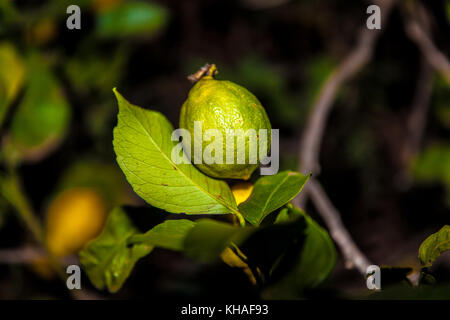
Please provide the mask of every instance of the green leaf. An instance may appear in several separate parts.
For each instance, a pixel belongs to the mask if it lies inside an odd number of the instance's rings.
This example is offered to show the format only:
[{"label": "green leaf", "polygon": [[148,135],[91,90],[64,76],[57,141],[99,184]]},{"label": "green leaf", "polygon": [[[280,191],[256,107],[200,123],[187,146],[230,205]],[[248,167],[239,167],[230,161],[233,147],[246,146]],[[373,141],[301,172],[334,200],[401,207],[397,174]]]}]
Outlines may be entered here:
[{"label": "green leaf", "polygon": [[227,184],[223,181],[216,180],[206,176],[199,171],[191,164],[175,164],[171,158],[172,149],[177,143],[171,140],[173,128],[169,122],[161,113],[144,109],[129,103],[114,89],[119,105],[118,123],[114,131],[114,138],[113,143],[118,163],[135,192],[151,205],[173,213],[200,214],[215,214],[238,213],[235,201]]},{"label": "green leaf", "polygon": [[167,220],[162,223],[157,225],[143,235],[139,233],[125,213],[122,208],[116,208],[110,214],[103,232],[95,239],[88,243],[84,249],[79,252],[80,260],[91,281],[97,288],[102,289],[106,287],[110,292],[116,292],[120,289],[132,270],[137,261],[151,252],[155,246],[156,247],[179,251],[183,249],[184,240],[188,232],[194,227],[195,223],[189,220],[184,219],[176,220]]},{"label": "green leaf", "polygon": [[243,214],[244,218],[252,224],[258,226],[267,215],[284,205],[295,197],[302,189],[309,177],[296,172],[289,171],[285,171],[271,176],[265,176],[258,179],[254,187],[253,191],[248,200],[239,205],[239,211]]},{"label": "green leaf", "polygon": [[184,251],[187,256],[198,260],[211,262],[219,258],[220,254],[232,243],[238,245],[256,229],[254,228],[246,228],[236,227],[226,223],[212,220],[210,219],[200,219],[196,224],[189,233],[188,233],[184,242]]},{"label": "green leaf", "polygon": [[70,108],[62,92],[62,88],[46,64],[40,56],[34,54],[30,56],[27,62],[29,72],[26,84],[26,91],[22,101],[13,117],[10,129],[5,144],[5,155],[10,162],[16,162],[22,160],[36,160],[42,158],[55,148],[60,142],[67,129],[70,118]]},{"label": "green leaf", "polygon": [[0,125],[1,125],[11,103],[17,96],[23,85],[26,70],[25,65],[14,47],[9,43],[0,43],[0,119]]},{"label": "green leaf", "polygon": [[184,247],[184,242],[187,235],[191,229],[195,226],[195,222],[189,220],[183,219],[178,220],[168,220],[156,226],[145,234],[132,236],[129,241],[129,243],[145,243],[157,247],[178,251],[182,251]]},{"label": "green leaf", "polygon": [[306,229],[303,230],[304,234],[304,240],[299,253],[293,263],[294,267],[278,282],[268,287],[262,295],[266,298],[287,299],[298,298],[304,289],[316,287],[328,278],[335,266],[337,254],[333,243],[327,231],[321,227],[312,219],[301,210],[290,205],[288,207],[289,213],[283,210],[279,213],[282,217],[277,218],[279,224],[285,224],[300,218],[305,219],[306,225]]},{"label": "green leaf", "polygon": [[154,34],[158,32],[166,26],[168,19],[168,11],[163,7],[158,4],[132,1],[126,1],[105,11],[100,13],[97,23],[97,32],[100,37],[122,37],[140,34]]},{"label": "green leaf", "polygon": [[91,282],[99,289],[107,288],[111,292],[116,292],[120,289],[132,270],[135,264],[138,260],[152,251],[153,246],[145,243],[128,244],[129,238],[138,233],[137,229],[134,227],[124,211],[120,208],[116,208],[110,213],[104,229],[98,237],[90,242],[80,251],[79,255],[80,261],[84,268]]},{"label": "green leaf", "polygon": [[[305,288],[310,288],[315,287],[328,278],[335,266],[337,255],[334,244],[328,232],[319,225],[311,218],[307,215],[299,212],[301,214],[303,214],[307,222],[306,237],[305,243],[301,254],[299,263],[295,269],[297,287]],[[291,210],[300,211],[296,207]]]},{"label": "green leaf", "polygon": [[450,250],[450,225],[446,225],[441,229],[437,232],[429,236],[421,245],[419,249],[419,257],[420,261],[424,267],[429,267],[440,255],[446,251]]}]

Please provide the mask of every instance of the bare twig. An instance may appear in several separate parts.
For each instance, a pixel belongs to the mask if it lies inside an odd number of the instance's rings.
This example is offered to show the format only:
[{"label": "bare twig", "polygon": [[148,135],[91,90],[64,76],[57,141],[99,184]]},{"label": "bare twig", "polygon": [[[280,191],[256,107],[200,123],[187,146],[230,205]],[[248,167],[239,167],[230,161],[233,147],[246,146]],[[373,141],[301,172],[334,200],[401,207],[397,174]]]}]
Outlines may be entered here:
[{"label": "bare twig", "polygon": [[432,67],[443,76],[450,85],[450,63],[446,56],[436,47],[431,38],[430,32],[427,29],[426,23],[429,16],[425,8],[418,3],[417,3],[415,7],[416,8],[415,12],[419,12],[422,16],[422,21],[419,20],[419,14],[414,14],[414,12],[410,12],[405,23],[405,30],[410,39],[417,45],[425,58]]},{"label": "bare twig", "polygon": [[[300,171],[306,174],[310,172],[316,175],[320,172],[319,159],[320,149],[328,117],[339,88],[369,62],[372,56],[376,41],[382,30],[368,30],[365,25],[360,30],[356,46],[347,56],[325,82],[318,95],[305,128],[299,149],[300,153]],[[365,276],[366,269],[371,263],[358,248],[343,224],[339,213],[334,207],[322,187],[316,180],[312,179],[300,195],[294,199],[294,204],[303,208],[309,192],[319,213],[324,220],[333,238],[344,255],[347,267],[355,267]],[[395,0],[378,0],[373,2],[380,7],[382,14],[382,29],[385,24]]]},{"label": "bare twig", "polygon": [[365,275],[367,268],[371,263],[369,261],[356,245],[352,239],[349,233],[343,224],[339,213],[330,200],[320,183],[314,179],[309,180],[309,189],[311,198],[321,215],[330,232],[330,234],[341,250],[346,262],[346,267],[351,268],[356,268],[361,274]]},{"label": "bare twig", "polygon": [[[310,172],[314,175],[320,173],[319,157],[321,144],[323,137],[328,117],[337,93],[341,85],[357,73],[370,59],[372,55],[376,40],[379,36],[382,30],[368,30],[365,25],[360,30],[356,47],[352,50],[325,82],[321,89],[315,102],[303,133],[299,148],[300,166],[300,171],[306,174]],[[382,13],[382,27],[386,25],[387,18],[393,6],[394,0],[379,0],[374,3],[379,5]],[[294,204],[303,208],[308,196],[308,186],[306,186],[301,195],[294,199]]]}]

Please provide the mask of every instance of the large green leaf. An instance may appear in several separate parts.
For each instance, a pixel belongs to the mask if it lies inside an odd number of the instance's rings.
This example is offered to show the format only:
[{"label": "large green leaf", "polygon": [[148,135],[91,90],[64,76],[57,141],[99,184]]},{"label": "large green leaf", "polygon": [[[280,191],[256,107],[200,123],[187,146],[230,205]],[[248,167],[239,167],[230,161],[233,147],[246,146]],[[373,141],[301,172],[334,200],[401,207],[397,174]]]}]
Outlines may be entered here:
[{"label": "large green leaf", "polygon": [[120,289],[132,270],[135,264],[138,260],[152,251],[153,246],[146,243],[137,243],[130,245],[128,243],[130,237],[138,233],[138,230],[134,227],[124,211],[120,208],[116,208],[110,213],[104,229],[100,235],[95,239],[88,243],[84,249],[80,251],[79,256],[82,265],[92,283],[99,289],[107,288],[111,292],[116,292]]},{"label": "large green leaf", "polygon": [[419,249],[419,258],[422,264],[426,267],[431,266],[434,261],[443,253],[450,250],[450,225],[446,225],[437,232],[429,236],[421,245]]},{"label": "large green leaf", "polygon": [[124,1],[123,3],[113,7],[99,14],[97,25],[97,33],[103,37],[118,37],[129,36],[139,34],[154,34],[164,28],[167,23],[168,17],[168,11],[163,7],[157,4],[133,1]]},{"label": "large green leaf", "polygon": [[254,187],[253,191],[248,200],[239,205],[239,209],[245,219],[254,225],[259,225],[266,216],[277,209],[281,207],[294,198],[301,190],[309,178],[309,177],[296,172],[289,171],[285,171],[271,176],[265,176],[258,179]]},{"label": "large green leaf", "polygon": [[235,201],[229,188],[225,182],[213,179],[201,173],[191,164],[182,163],[177,165],[172,161],[171,156],[172,149],[177,143],[171,140],[173,128],[169,122],[161,113],[144,109],[129,103],[114,89],[119,105],[118,123],[114,131],[114,138],[113,143],[118,163],[135,192],[146,201],[154,206],[173,213],[200,214],[213,214],[238,213]]},{"label": "large green leaf", "polygon": [[26,62],[29,70],[26,85],[26,91],[22,101],[13,117],[11,125],[6,141],[5,151],[5,156],[12,162],[23,160],[31,160],[40,159],[56,147],[61,140],[68,126],[70,117],[70,108],[63,94],[61,86],[48,67],[43,58],[33,53]]}]

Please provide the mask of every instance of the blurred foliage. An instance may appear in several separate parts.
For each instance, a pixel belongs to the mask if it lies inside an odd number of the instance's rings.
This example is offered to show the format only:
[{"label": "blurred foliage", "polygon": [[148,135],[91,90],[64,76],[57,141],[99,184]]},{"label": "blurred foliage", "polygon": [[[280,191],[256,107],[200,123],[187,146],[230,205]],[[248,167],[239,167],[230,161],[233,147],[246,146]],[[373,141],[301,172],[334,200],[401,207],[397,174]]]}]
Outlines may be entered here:
[{"label": "blurred foliage", "polygon": [[[280,170],[297,170],[298,164],[297,145],[301,130],[322,85],[352,44],[361,5],[338,1],[295,1],[263,10],[243,8],[241,2],[177,1],[162,1],[94,0],[76,0],[82,11],[82,31],[72,32],[65,27],[67,6],[75,3],[71,0],[50,0],[30,1],[0,0],[0,100],[1,160],[8,160],[1,165],[2,189],[0,195],[0,224],[2,239],[30,241],[29,233],[18,232],[16,222],[10,223],[11,205],[27,209],[19,189],[6,176],[11,165],[24,175],[24,189],[37,207],[52,207],[53,201],[71,190],[89,190],[100,198],[107,210],[125,203],[139,203],[113,159],[110,133],[117,111],[111,92],[112,86],[122,87],[143,104],[177,113],[188,86],[183,77],[208,61],[221,64],[219,79],[227,79],[245,86],[260,99],[284,138],[290,139],[281,153]],[[410,168],[414,181],[413,192],[417,187],[421,193],[404,203],[390,178],[396,175],[387,159],[395,158],[402,142],[396,127],[404,117],[415,87],[418,52],[404,34],[399,11],[394,16],[377,46],[373,61],[339,91],[322,147],[322,172],[320,177],[343,216],[344,222],[364,249],[376,259],[387,256],[394,243],[406,246],[409,239],[430,226],[442,225],[436,215],[424,222],[422,209],[433,210],[450,206],[450,146],[447,139],[450,126],[450,90],[446,82],[438,76],[434,78],[430,114],[422,149],[413,160]],[[386,286],[372,298],[449,299],[449,287],[437,282],[437,287]],[[450,19],[450,1],[424,2],[433,14],[433,38],[440,49],[447,53],[447,30]],[[103,271],[111,267],[108,280],[115,289],[124,278],[113,271],[125,271],[142,252],[116,243],[119,232],[109,239],[120,251],[115,265],[103,265]],[[298,296],[293,270],[283,270],[284,281],[265,292],[266,297],[281,296]],[[245,255],[239,248],[227,249],[227,262],[241,268],[257,282],[247,262],[256,255]],[[0,282],[0,293],[4,294],[3,281],[31,290],[34,286],[18,267],[10,270]],[[336,256],[326,238],[322,245],[330,250],[329,255],[317,260],[323,279],[328,276]],[[296,260],[295,250],[302,242],[300,223],[296,234],[291,226],[276,232],[281,243],[290,229],[298,241],[287,259]],[[295,213],[285,207],[265,219],[288,223]],[[446,191],[445,199],[435,199],[433,185]],[[382,241],[372,234],[377,221],[382,225]],[[308,261],[315,258],[315,245],[310,245]],[[393,142],[392,151],[386,152],[385,144]],[[23,297],[20,289],[8,294]],[[73,205],[72,210],[85,210],[82,205]],[[270,248],[266,245],[259,254],[264,256]],[[388,235],[391,224],[397,238]],[[312,284],[318,279],[301,279]],[[124,230],[129,227],[127,220],[123,222]],[[308,230],[322,229],[310,225]],[[65,231],[58,237],[62,242]],[[44,210],[39,217],[46,218]]]},{"label": "blurred foliage", "polygon": [[27,60],[27,70],[26,89],[23,99],[14,115],[4,149],[5,155],[9,162],[14,162],[31,159],[33,160],[43,158],[48,151],[53,150],[60,141],[67,130],[69,124],[70,114],[70,110],[68,102],[63,94],[61,86],[41,57],[36,54],[31,53]]},{"label": "blurred foliage", "polygon": [[450,130],[450,89],[447,83],[444,78],[440,77],[435,77],[433,89],[433,108],[435,117],[441,125],[445,127],[448,130]]},{"label": "blurred foliage", "polygon": [[134,1],[125,1],[100,12],[98,19],[96,32],[100,37],[123,37],[136,35],[140,34],[151,35],[161,30],[166,26],[168,18],[168,11],[163,7],[157,4]]},{"label": "blurred foliage", "polygon": [[72,188],[90,188],[97,191],[102,197],[108,209],[120,204],[129,204],[134,202],[131,198],[129,185],[127,183],[118,167],[114,165],[85,159],[80,159],[75,163],[68,167],[62,177],[57,187],[57,192]]},{"label": "blurred foliage", "polygon": [[445,252],[450,250],[450,225],[446,225],[437,232],[429,236],[421,245],[419,249],[419,258],[423,266],[427,267],[431,266],[438,257]]},{"label": "blurred foliage", "polygon": [[1,125],[9,107],[22,88],[25,76],[25,65],[14,46],[10,43],[0,43],[0,70],[3,70],[0,73],[0,125]]},{"label": "blurred foliage", "polygon": [[[446,188],[448,197],[450,197],[450,145],[441,143],[437,143],[429,146],[420,154],[417,157],[412,164],[412,175],[420,182],[429,184],[432,183],[441,183]],[[448,199],[448,204],[450,204],[450,199]]]}]

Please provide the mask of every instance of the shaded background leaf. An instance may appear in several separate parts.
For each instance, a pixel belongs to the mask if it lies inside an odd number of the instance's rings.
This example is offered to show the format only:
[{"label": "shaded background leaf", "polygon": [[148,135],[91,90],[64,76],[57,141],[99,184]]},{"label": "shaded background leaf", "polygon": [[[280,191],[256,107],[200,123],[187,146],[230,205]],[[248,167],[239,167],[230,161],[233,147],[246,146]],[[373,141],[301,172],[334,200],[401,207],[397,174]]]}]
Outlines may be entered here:
[{"label": "shaded background leaf", "polygon": [[4,118],[11,103],[15,99],[22,88],[25,77],[26,67],[15,47],[11,43],[4,42],[0,44],[0,70],[3,70],[0,73],[0,126],[3,122]]},{"label": "shaded background leaf", "polygon": [[37,54],[31,54],[27,61],[27,65],[28,73],[27,77],[24,97],[14,115],[4,148],[4,155],[11,162],[16,162],[24,160],[37,160],[43,158],[59,144],[68,128],[71,112],[70,107],[66,99],[61,86],[52,73],[44,59]]},{"label": "shaded background leaf", "polygon": [[421,245],[419,249],[419,258],[422,264],[426,267],[431,266],[434,261],[443,253],[450,250],[450,225],[446,225],[437,232],[429,236]]},{"label": "shaded background leaf", "polygon": [[112,7],[100,13],[97,23],[97,34],[102,37],[122,37],[142,34],[153,35],[162,30],[167,23],[169,13],[165,8],[158,4],[138,1],[124,1],[124,2]]}]

